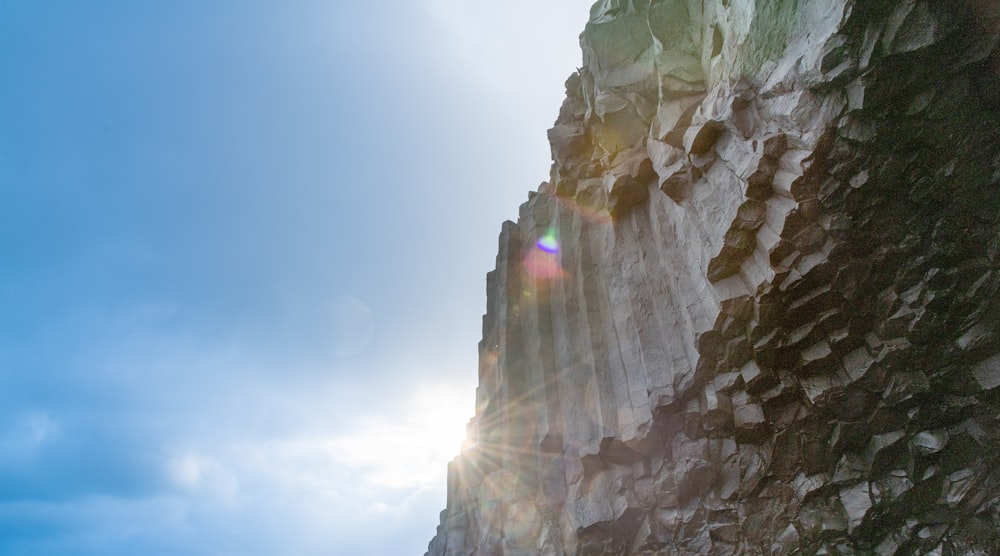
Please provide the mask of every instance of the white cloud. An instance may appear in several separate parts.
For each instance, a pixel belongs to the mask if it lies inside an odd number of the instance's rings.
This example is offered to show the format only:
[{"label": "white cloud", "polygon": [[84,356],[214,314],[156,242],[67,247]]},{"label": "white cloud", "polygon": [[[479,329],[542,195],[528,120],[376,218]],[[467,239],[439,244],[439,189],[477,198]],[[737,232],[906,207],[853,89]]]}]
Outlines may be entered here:
[{"label": "white cloud", "polygon": [[[469,389],[445,384],[413,386],[409,398],[401,401],[392,413],[374,413],[351,418],[345,416],[314,414],[298,424],[299,433],[270,437],[249,438],[229,445],[199,446],[200,453],[187,453],[171,458],[168,463],[169,473],[175,484],[189,491],[199,491],[214,473],[216,481],[232,473],[238,483],[260,491],[250,496],[286,491],[304,492],[324,504],[349,502],[352,506],[362,502],[373,508],[383,508],[406,497],[410,491],[430,488],[444,489],[447,463],[457,455],[465,435],[466,424],[472,413],[473,402]],[[336,419],[338,425],[331,430],[324,418]]]},{"label": "white cloud", "polygon": [[206,504],[216,509],[236,510],[241,506],[241,491],[239,479],[228,469],[214,460],[198,454],[188,453],[168,460],[168,476],[189,496],[193,496],[199,504]]},{"label": "white cloud", "polygon": [[200,457],[193,455],[186,455],[171,459],[168,463],[168,473],[178,486],[189,489],[197,487],[201,480],[203,472],[204,463]]},{"label": "white cloud", "polygon": [[[52,485],[32,502],[0,502],[0,522],[24,524],[25,541],[36,554],[330,554],[403,554],[399,542],[427,546],[445,499],[447,461],[455,455],[474,404],[476,314],[459,333],[449,318],[423,310],[416,313],[421,329],[407,328],[384,344],[390,356],[368,348],[353,358],[328,358],[308,351],[316,327],[307,311],[269,309],[266,296],[227,316],[214,313],[252,298],[192,285],[197,282],[226,283],[215,267],[197,258],[173,258],[149,237],[135,234],[138,239],[92,251],[85,282],[71,290],[84,292],[88,284],[110,284],[108,268],[135,268],[136,290],[76,301],[45,324],[46,334],[14,353],[35,364],[38,351],[52,374],[19,374],[25,392],[38,396],[33,407],[9,407],[0,428],[0,461]],[[576,39],[586,19],[589,0],[484,2],[420,0],[435,27],[425,35],[426,19],[409,29],[379,28],[377,45],[402,49],[390,37],[418,31],[416,50],[436,49],[428,64],[446,67],[449,92],[417,106],[402,78],[392,97],[427,119],[398,121],[390,137],[424,125],[455,180],[478,176],[473,188],[463,182],[446,204],[435,197],[435,208],[453,214],[429,219],[460,230],[462,252],[444,261],[437,283],[414,285],[434,306],[481,310],[481,270],[475,273],[478,306],[455,293],[463,288],[458,270],[483,249],[483,265],[491,264],[498,225],[511,209],[546,172],[548,151],[544,130],[556,115],[564,79],[581,61]],[[306,281],[278,282],[277,265],[261,254],[262,265],[232,278],[232,288],[245,293],[297,288]],[[353,334],[340,352],[356,352],[368,341],[367,327],[349,319],[343,328]],[[461,225],[460,216],[489,223],[484,241]],[[158,274],[170,265],[179,270],[157,279],[179,279],[177,286],[158,286],[145,272]],[[397,286],[398,275],[383,281],[372,269],[372,290]],[[243,278],[259,275],[268,288],[241,290]],[[465,383],[414,384],[414,376],[438,381],[462,375]],[[392,315],[380,313],[377,334],[389,335]],[[502,201],[482,200],[505,186],[515,191]],[[375,103],[350,109],[380,114],[391,108]],[[268,238],[281,228],[250,219]],[[392,260],[400,256],[397,239],[384,250]],[[406,183],[431,199],[428,183]],[[178,248],[183,253],[196,244],[187,234]],[[160,293],[143,303],[135,301],[148,290]],[[367,56],[338,46],[337,55]],[[51,458],[48,469],[37,465],[36,458]],[[452,130],[437,119],[461,122]],[[423,252],[413,259],[428,267]],[[377,251],[383,245],[363,237]],[[234,258],[241,265],[256,257]]]}]

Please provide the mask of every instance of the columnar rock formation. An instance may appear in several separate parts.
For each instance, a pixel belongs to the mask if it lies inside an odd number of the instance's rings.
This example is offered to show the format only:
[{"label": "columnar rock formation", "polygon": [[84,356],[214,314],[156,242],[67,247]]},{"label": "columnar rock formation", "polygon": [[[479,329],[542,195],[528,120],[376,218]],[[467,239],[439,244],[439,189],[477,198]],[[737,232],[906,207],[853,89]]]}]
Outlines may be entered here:
[{"label": "columnar rock formation", "polygon": [[584,67],[568,79],[566,100],[549,135],[554,162],[550,178],[502,229],[496,270],[488,275],[476,416],[468,428],[473,445],[450,466],[448,503],[429,555],[808,554],[1000,554],[1000,78],[1000,5],[992,0],[601,0],[581,37]]}]

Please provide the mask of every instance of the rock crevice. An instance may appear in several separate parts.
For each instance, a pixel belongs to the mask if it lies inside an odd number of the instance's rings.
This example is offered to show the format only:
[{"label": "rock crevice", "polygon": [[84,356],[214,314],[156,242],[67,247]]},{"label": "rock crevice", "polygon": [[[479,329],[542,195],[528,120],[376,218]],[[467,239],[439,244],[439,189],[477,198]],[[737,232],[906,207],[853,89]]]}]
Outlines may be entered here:
[{"label": "rock crevice", "polygon": [[518,221],[502,225],[496,269],[488,275],[476,415],[468,427],[471,445],[449,468],[448,504],[428,555],[794,554],[992,554],[1000,552],[1000,327],[1000,6],[988,1],[800,0],[793,2],[603,0],[595,4],[581,40],[584,65],[566,81],[567,97],[549,134],[553,159],[551,175],[521,208]]}]

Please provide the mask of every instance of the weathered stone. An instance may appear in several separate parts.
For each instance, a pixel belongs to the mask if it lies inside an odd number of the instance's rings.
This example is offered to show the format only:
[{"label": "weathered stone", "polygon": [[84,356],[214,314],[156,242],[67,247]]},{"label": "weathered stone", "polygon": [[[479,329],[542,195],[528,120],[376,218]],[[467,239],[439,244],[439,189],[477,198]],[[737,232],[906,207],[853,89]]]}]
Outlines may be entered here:
[{"label": "weathered stone", "polygon": [[548,130],[548,137],[551,147],[553,160],[560,161],[568,161],[581,154],[586,147],[586,134],[585,130],[582,126],[574,125],[559,124]]},{"label": "weathered stone", "polygon": [[[550,179],[529,196],[516,223],[504,224],[496,271],[489,273],[476,416],[469,427],[477,445],[451,465],[448,502],[429,555],[593,554],[992,554],[1000,543],[1000,397],[1000,95],[1000,6],[977,0],[722,2],[600,0],[581,38],[584,66],[566,82],[567,97],[549,134],[554,163]],[[558,251],[538,242],[550,229],[558,231]]]},{"label": "weathered stone", "polygon": [[841,489],[839,493],[839,498],[844,508],[848,522],[848,534],[859,526],[872,505],[868,483],[862,482],[855,485]]},{"label": "weathered stone", "polygon": [[694,155],[702,155],[707,153],[715,144],[718,139],[725,130],[725,128],[720,122],[711,122],[689,127],[684,136],[684,147],[686,151]]},{"label": "weathered stone", "polygon": [[1000,386],[1000,355],[996,355],[978,363],[973,367],[972,372],[973,376],[978,384],[985,390],[991,390]]}]

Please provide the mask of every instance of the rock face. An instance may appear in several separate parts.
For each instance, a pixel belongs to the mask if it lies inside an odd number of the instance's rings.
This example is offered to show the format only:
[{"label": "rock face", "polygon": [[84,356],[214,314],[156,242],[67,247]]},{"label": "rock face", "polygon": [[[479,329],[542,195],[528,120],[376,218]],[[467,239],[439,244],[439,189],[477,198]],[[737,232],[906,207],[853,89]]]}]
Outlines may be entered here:
[{"label": "rock face", "polygon": [[429,555],[814,554],[999,554],[1000,550],[1000,33],[1000,4],[992,0],[600,0],[581,38],[585,66],[567,81],[567,97],[549,134],[554,162],[550,178],[502,229],[496,270],[488,275],[476,415],[469,427],[471,447],[449,466],[448,502]]}]

